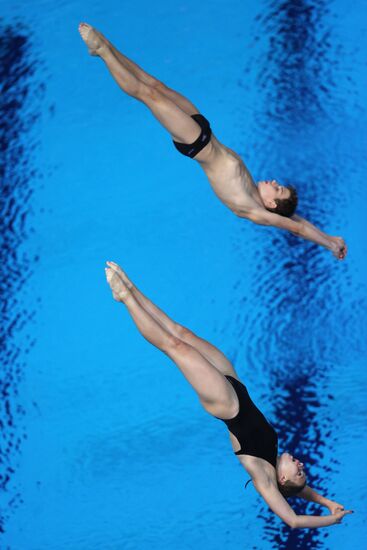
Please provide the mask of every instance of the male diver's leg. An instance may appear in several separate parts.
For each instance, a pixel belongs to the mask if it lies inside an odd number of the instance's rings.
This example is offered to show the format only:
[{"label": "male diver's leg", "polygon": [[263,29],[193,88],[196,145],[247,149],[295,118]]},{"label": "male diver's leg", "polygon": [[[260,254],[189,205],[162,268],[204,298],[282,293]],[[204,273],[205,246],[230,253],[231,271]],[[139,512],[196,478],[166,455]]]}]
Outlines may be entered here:
[{"label": "male diver's leg", "polygon": [[233,366],[224,354],[216,347],[207,341],[199,337],[190,330],[175,322],[141,292],[122,269],[115,262],[108,262],[108,265],[115,268],[121,277],[126,286],[129,288],[143,308],[159,322],[165,330],[195,348],[223,374],[238,378]]},{"label": "male diver's leg", "polygon": [[238,399],[232,386],[216,368],[194,348],[168,332],[143,308],[133,294],[123,282],[117,270],[111,265],[106,270],[107,280],[111,288],[115,299],[125,304],[138,329],[146,340],[169,356],[175,363],[196,392],[205,410],[213,415],[223,418],[231,418],[238,412]]},{"label": "male diver's leg", "polygon": [[199,111],[195,105],[184,96],[178,92],[170,88],[161,81],[156,78],[145,71],[138,65],[119,51],[112,43],[108,41],[110,47],[112,48],[115,55],[126,68],[140,80],[147,85],[158,89],[186,113],[190,116],[194,114],[199,114]]},{"label": "male diver's leg", "polygon": [[201,128],[186,112],[159,90],[159,88],[149,85],[142,81],[122,63],[108,43],[101,34],[88,25],[83,23],[79,27],[79,31],[83,39],[87,45],[91,54],[101,57],[106,64],[113,77],[121,89],[126,93],[144,103],[151,111],[157,119],[168,131],[174,140],[186,144],[191,144],[198,138],[201,133]]}]

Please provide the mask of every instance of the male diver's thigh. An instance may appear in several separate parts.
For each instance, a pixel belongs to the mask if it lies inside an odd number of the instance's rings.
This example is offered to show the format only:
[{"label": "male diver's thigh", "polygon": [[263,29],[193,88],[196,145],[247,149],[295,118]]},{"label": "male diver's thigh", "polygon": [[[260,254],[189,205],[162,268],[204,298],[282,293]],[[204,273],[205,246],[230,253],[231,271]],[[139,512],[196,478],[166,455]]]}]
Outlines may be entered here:
[{"label": "male diver's thigh", "polygon": [[200,114],[200,112],[195,105],[184,96],[180,93],[167,86],[164,83],[160,82],[158,84],[158,89],[186,113],[190,116],[197,114]]},{"label": "male diver's thigh", "polygon": [[145,85],[141,82],[139,95],[138,99],[144,103],[150,110],[155,117],[171,135],[173,140],[186,144],[193,142],[197,139],[200,134],[200,125],[190,116],[186,113],[176,104],[163,94],[157,89]]}]

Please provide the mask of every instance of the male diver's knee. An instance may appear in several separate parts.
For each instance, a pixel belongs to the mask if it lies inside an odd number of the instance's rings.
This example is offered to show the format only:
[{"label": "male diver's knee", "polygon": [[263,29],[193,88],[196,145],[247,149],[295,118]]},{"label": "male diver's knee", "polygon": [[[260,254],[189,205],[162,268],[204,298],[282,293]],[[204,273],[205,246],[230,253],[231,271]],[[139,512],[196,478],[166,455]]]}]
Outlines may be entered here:
[{"label": "male diver's knee", "polygon": [[169,88],[161,81],[152,77],[153,79],[153,81],[151,85],[156,90],[161,93],[164,94],[168,92],[169,90]]},{"label": "male diver's knee", "polygon": [[162,99],[162,94],[158,88],[154,85],[147,84],[142,82],[140,82],[138,89],[138,93],[137,95],[138,99],[147,104],[154,103]]}]

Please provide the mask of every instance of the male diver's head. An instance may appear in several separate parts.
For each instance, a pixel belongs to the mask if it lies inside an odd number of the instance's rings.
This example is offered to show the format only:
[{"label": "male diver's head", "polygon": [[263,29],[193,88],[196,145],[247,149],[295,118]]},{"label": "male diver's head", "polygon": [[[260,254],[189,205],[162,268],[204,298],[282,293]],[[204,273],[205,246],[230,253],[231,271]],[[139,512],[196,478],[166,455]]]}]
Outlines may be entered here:
[{"label": "male diver's head", "polygon": [[265,208],[270,211],[283,216],[289,217],[293,215],[296,209],[298,200],[295,188],[291,186],[286,187],[281,185],[275,180],[258,181],[258,189],[260,196]]},{"label": "male diver's head", "polygon": [[277,476],[277,481],[279,490],[284,497],[288,497],[293,496],[300,492],[306,486],[307,479],[301,462],[290,454],[285,452],[279,457],[278,457],[276,470]]}]

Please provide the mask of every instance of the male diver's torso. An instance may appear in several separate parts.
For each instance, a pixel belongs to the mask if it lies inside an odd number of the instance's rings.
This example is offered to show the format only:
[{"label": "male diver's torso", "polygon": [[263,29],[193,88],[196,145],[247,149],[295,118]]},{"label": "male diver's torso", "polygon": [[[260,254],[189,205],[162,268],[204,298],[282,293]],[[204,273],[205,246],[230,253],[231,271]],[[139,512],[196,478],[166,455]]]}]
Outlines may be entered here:
[{"label": "male diver's torso", "polygon": [[202,167],[206,174],[215,193],[222,202],[238,215],[245,214],[255,209],[264,208],[259,195],[257,187],[251,175],[240,156],[232,150],[226,147],[222,144],[212,135],[211,143],[212,147],[212,151],[208,156],[208,160],[202,163]]}]

